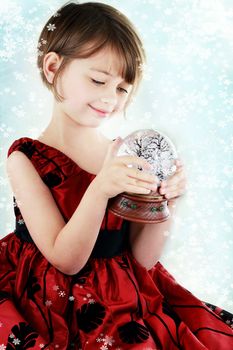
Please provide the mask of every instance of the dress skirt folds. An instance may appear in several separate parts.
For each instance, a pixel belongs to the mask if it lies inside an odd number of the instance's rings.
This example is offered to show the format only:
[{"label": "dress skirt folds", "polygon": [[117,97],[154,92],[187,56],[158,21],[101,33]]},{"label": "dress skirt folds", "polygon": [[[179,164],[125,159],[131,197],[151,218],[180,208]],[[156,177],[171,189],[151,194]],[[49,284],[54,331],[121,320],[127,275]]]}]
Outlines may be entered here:
[{"label": "dress skirt folds", "polygon": [[[179,349],[198,350],[233,350],[233,315],[219,307],[200,300],[179,284],[159,261],[149,272],[132,256],[128,243],[129,222],[106,211],[97,240],[90,257],[83,269],[73,276],[65,275],[52,266],[43,256],[37,248],[32,239],[21,214],[14,196],[13,201],[16,224],[15,230],[0,240],[0,350],[42,349],[107,350],[175,350]],[[7,155],[16,150],[23,152],[30,160],[44,182],[49,188],[66,223],[70,219],[89,185],[95,176],[83,170],[72,160],[59,150],[29,137],[24,137],[12,142]]]}]

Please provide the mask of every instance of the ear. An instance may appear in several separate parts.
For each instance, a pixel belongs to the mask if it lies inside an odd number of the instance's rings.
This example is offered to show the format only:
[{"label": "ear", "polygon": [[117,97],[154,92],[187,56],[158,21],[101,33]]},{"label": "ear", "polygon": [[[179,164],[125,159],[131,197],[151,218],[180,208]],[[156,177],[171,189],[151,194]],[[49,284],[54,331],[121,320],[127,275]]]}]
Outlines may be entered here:
[{"label": "ear", "polygon": [[62,59],[57,53],[53,52],[48,52],[45,56],[43,62],[43,68],[44,74],[49,83],[52,85],[55,74],[59,67],[62,61]]}]

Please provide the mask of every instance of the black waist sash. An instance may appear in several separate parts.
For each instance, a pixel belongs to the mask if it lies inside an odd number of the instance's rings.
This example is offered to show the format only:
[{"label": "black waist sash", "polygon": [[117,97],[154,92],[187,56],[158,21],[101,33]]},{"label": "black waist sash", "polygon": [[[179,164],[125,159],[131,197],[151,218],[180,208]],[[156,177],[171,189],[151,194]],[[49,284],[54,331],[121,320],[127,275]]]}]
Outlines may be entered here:
[{"label": "black waist sash", "polygon": [[[109,258],[113,257],[122,253],[127,249],[128,245],[128,240],[129,222],[124,219],[122,226],[120,230],[107,230],[105,229],[100,231],[93,249],[90,257],[97,258]],[[20,224],[16,221],[16,227],[14,231],[15,235],[23,241],[27,242],[34,243],[34,242],[24,222]]]}]

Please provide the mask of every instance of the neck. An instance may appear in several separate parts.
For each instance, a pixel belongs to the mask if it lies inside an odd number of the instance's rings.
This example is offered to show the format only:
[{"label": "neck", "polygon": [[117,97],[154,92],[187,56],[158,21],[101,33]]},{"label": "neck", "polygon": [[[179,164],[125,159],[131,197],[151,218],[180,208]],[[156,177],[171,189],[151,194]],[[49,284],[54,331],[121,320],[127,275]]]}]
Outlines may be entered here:
[{"label": "neck", "polygon": [[42,134],[42,138],[49,141],[50,145],[54,146],[59,149],[64,150],[68,150],[79,147],[82,149],[87,145],[88,145],[87,140],[93,140],[97,143],[103,142],[104,137],[98,129],[99,128],[95,128],[81,125],[74,121],[62,111],[58,107],[58,103],[54,101],[52,116],[50,122]]}]

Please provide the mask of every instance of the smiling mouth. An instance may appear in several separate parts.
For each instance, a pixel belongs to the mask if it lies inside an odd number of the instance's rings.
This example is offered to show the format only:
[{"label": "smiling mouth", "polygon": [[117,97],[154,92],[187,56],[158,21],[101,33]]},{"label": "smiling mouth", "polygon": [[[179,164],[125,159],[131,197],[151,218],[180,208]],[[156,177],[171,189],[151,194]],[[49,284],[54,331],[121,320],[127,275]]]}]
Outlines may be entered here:
[{"label": "smiling mouth", "polygon": [[91,109],[95,111],[99,114],[103,116],[105,116],[111,113],[111,111],[106,111],[97,109],[90,105],[88,105]]}]

